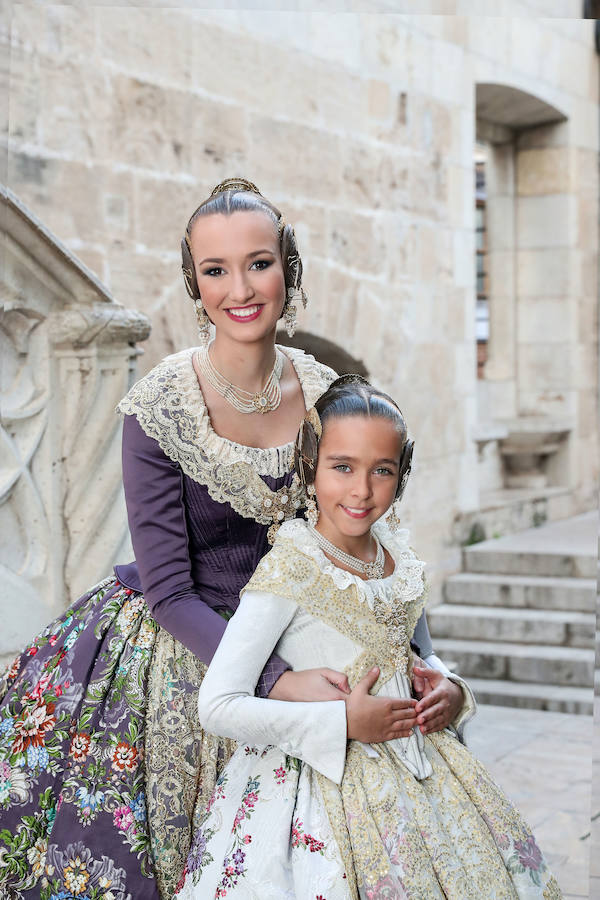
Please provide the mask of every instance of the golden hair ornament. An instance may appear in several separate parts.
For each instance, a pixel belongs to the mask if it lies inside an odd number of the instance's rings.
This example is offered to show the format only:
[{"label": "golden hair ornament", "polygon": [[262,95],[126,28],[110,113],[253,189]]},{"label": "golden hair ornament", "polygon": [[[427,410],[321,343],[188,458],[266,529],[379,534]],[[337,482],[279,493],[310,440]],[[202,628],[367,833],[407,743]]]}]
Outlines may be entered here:
[{"label": "golden hair ornament", "polygon": [[307,412],[304,418],[306,421],[310,423],[318,439],[320,439],[322,435],[322,426],[320,418],[318,413],[315,407],[313,405]]},{"label": "golden hair ornament", "polygon": [[223,192],[230,191],[244,191],[258,194],[262,196],[257,186],[248,180],[241,178],[230,178],[224,180],[215,187],[211,193],[211,197]]}]

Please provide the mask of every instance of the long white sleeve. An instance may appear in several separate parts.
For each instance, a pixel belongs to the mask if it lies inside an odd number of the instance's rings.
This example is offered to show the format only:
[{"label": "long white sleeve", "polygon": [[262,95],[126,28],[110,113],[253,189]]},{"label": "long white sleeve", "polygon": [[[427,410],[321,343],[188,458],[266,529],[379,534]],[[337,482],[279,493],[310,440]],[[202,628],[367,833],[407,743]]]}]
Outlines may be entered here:
[{"label": "long white sleeve", "polygon": [[290,755],[298,757],[336,783],[341,783],[345,763],[346,747],[346,707],[344,701],[308,702],[285,702],[254,697],[255,688],[266,661],[297,610],[293,601],[271,594],[245,590],[237,611],[230,621],[201,685],[198,701],[198,708],[201,724],[206,731],[242,742],[263,746],[274,744]]}]

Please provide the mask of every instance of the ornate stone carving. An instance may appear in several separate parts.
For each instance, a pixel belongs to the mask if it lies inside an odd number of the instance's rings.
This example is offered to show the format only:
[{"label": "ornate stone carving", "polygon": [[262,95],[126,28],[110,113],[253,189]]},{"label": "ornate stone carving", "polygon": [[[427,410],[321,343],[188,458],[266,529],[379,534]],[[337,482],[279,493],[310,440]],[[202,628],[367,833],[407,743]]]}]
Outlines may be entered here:
[{"label": "ornate stone carving", "polygon": [[132,383],[138,350],[133,344],[149,336],[148,318],[115,302],[98,280],[6,189],[2,188],[5,263],[0,282],[4,310],[0,315],[0,350],[2,366],[0,433],[2,450],[0,466],[0,572],[3,588],[3,627],[0,631],[0,658],[17,651],[39,628],[89,586],[107,574],[129,544],[122,488],[120,458],[120,420],[113,409]]}]

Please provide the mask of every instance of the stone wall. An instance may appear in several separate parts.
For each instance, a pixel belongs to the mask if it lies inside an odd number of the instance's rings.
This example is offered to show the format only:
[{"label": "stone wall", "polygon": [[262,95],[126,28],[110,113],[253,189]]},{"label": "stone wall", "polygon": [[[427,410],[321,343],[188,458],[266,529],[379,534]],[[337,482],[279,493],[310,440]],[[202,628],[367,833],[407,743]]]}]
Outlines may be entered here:
[{"label": "stone wall", "polygon": [[499,355],[489,375],[494,416],[558,411],[572,422],[568,446],[560,461],[564,515],[586,506],[595,491],[597,432],[596,392],[597,334],[598,63],[591,22],[577,20],[581,4],[567,0],[493,3],[494,17],[461,15],[473,7],[458,1],[403,6],[404,11],[435,12],[446,15],[395,15],[367,3],[359,13],[230,11],[101,6],[78,7],[14,4],[6,43],[10,46],[9,184],[104,281],[120,301],[149,315],[154,328],[140,369],[147,369],[166,353],[195,342],[194,318],[179,273],[179,240],[188,215],[220,179],[239,173],[255,181],[297,227],[311,302],[301,327],[342,344],[401,403],[416,439],[417,461],[404,508],[420,551],[431,563],[436,597],[441,575],[459,566],[461,530],[455,524],[478,513],[484,485],[478,483],[475,429],[484,412],[478,404],[475,371],[473,151],[476,131],[476,84],[493,83],[514,87],[561,112],[565,121],[525,131],[522,124],[510,134],[511,195],[497,233],[514,224],[514,241],[496,256],[496,296],[512,298],[508,317],[496,306],[496,339],[504,327],[509,356]]}]

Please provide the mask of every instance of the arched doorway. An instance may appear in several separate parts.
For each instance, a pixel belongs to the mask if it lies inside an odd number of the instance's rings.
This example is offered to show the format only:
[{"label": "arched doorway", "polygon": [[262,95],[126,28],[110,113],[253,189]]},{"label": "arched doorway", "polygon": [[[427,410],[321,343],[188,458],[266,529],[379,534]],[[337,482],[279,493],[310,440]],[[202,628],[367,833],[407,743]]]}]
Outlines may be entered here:
[{"label": "arched doorway", "polygon": [[[476,208],[476,323],[478,370],[478,441],[480,452],[480,486],[483,493],[505,489],[542,491],[569,484],[567,439],[570,431],[569,379],[567,362],[574,351],[564,330],[574,301],[567,287],[572,266],[571,221],[574,198],[571,177],[574,148],[569,146],[565,114],[547,101],[509,85],[492,83],[476,84],[475,204]],[[563,371],[558,374],[550,371],[556,362]]]},{"label": "arched doorway", "polygon": [[311,354],[319,361],[335,370],[339,375],[351,373],[359,374],[366,378],[370,377],[368,371],[362,362],[354,357],[334,342],[306,331],[298,330],[292,339],[283,331],[278,331],[277,336],[277,342],[285,346],[297,347]]}]

